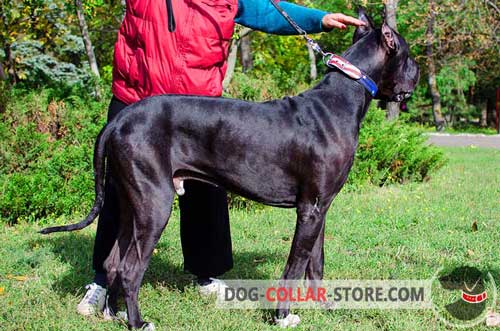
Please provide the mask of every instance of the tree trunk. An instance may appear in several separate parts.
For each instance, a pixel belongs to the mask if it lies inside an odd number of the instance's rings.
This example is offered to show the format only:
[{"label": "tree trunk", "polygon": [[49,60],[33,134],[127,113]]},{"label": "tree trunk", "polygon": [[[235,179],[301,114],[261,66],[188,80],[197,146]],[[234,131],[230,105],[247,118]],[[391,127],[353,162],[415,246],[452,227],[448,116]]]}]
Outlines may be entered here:
[{"label": "tree trunk", "polygon": [[126,11],[126,0],[121,0],[122,10],[122,21],[123,21]]},{"label": "tree trunk", "polygon": [[488,111],[487,102],[481,104],[481,117],[480,126],[484,128],[488,126]]},{"label": "tree trunk", "polygon": [[251,48],[251,42],[250,35],[248,34],[240,38],[240,42],[241,60],[243,72],[246,72],[252,70],[253,66],[253,58]]},{"label": "tree trunk", "polygon": [[437,131],[443,131],[445,126],[445,122],[441,110],[440,94],[437,86],[436,79],[436,71],[435,64],[433,56],[434,33],[435,11],[435,5],[434,0],[429,0],[429,13],[428,24],[426,34],[426,50],[428,73],[428,82],[431,95],[432,99],[432,109],[435,126]]},{"label": "tree trunk", "polygon": [[5,75],[3,64],[1,59],[0,62],[0,79],[1,81],[5,81],[7,78],[6,73]]},{"label": "tree trunk", "polygon": [[[385,8],[385,21],[391,28],[397,32],[396,12],[399,0],[384,0]],[[387,102],[387,109],[386,118],[389,120],[393,120],[398,118],[400,113],[400,104],[397,102]]]},{"label": "tree trunk", "polygon": [[[100,76],[96,59],[91,40],[89,36],[87,23],[83,11],[82,0],[75,0],[76,10],[79,22],[79,25],[84,43],[90,66],[92,72],[95,77],[100,78]],[[96,84],[96,88],[95,90],[97,99],[100,99],[100,93],[98,84]]]},{"label": "tree trunk", "polygon": [[312,80],[316,80],[318,76],[317,70],[317,66],[315,53],[312,47],[307,42],[307,46],[310,63],[310,79]]},{"label": "tree trunk", "polygon": [[399,0],[384,0],[385,8],[385,20],[387,24],[388,25],[394,30],[397,32],[397,26],[396,13]]},{"label": "tree trunk", "polygon": [[396,102],[387,102],[387,106],[386,119],[389,120],[394,120],[399,118],[400,112],[400,103]]},{"label": "tree trunk", "polygon": [[17,76],[15,68],[15,60],[13,57],[11,49],[10,44],[6,43],[4,47],[4,52],[6,57],[7,63],[7,71],[10,81],[11,84],[14,85],[18,82]]},{"label": "tree trunk", "polygon": [[231,82],[236,64],[238,47],[239,49],[241,39],[253,31],[249,28],[244,28],[240,33],[240,38],[232,40],[228,57],[227,64],[227,68],[224,80],[223,81],[223,89],[226,90]]}]

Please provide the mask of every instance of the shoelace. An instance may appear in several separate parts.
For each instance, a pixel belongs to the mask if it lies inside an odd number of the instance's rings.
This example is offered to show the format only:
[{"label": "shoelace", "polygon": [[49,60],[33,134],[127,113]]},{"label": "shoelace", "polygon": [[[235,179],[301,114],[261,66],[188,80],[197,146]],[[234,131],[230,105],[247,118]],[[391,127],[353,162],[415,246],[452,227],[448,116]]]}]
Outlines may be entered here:
[{"label": "shoelace", "polygon": [[85,298],[89,304],[93,305],[97,303],[99,297],[103,289],[98,287],[97,285],[91,284],[89,285],[87,285],[86,288],[88,290],[86,296],[85,294]]}]

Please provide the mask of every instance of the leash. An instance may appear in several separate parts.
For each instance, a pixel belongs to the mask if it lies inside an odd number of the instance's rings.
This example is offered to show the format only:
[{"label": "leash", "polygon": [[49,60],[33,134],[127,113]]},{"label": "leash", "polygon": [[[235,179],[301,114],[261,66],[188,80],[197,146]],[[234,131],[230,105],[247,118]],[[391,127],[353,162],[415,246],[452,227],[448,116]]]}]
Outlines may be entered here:
[{"label": "leash", "polygon": [[306,40],[306,42],[314,51],[322,56],[322,60],[325,65],[330,68],[337,69],[360,84],[373,96],[375,96],[378,90],[376,83],[365,73],[345,59],[333,53],[323,51],[318,43],[308,36],[307,32],[300,27],[278,4],[275,0],[269,0],[278,11],[298,33],[300,35]]}]

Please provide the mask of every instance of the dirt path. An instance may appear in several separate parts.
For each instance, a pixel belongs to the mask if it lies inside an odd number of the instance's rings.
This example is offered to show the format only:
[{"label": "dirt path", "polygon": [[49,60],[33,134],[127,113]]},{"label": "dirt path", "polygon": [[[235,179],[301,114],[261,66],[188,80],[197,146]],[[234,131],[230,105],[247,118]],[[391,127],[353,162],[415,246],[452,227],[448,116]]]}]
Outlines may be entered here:
[{"label": "dirt path", "polygon": [[500,149],[500,135],[467,134],[457,134],[435,133],[429,133],[429,142],[437,146],[448,146],[452,147],[471,146],[481,147],[494,148]]}]

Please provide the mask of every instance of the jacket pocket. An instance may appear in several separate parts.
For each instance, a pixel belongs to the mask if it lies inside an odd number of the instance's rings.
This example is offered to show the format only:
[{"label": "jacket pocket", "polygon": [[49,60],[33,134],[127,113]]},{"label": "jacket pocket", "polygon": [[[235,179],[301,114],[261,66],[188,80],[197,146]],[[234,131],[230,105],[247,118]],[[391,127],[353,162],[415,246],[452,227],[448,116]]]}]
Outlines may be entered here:
[{"label": "jacket pocket", "polygon": [[191,4],[193,13],[191,22],[186,40],[186,60],[188,67],[203,68],[207,68],[215,66],[220,66],[225,62],[234,27],[234,21],[237,11],[237,0],[192,0]]}]

